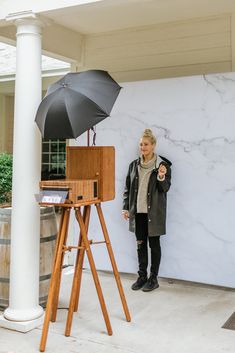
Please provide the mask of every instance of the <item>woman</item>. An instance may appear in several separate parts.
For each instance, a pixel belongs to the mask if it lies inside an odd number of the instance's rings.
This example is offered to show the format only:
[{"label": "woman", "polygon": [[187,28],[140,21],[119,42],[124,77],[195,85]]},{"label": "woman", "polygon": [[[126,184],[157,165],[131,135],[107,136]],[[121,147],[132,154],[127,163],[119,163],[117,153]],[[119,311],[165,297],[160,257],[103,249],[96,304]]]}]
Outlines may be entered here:
[{"label": "woman", "polygon": [[[137,242],[137,251],[139,268],[137,281],[130,287],[134,290],[141,289],[146,292],[159,287],[157,278],[161,257],[160,236],[166,233],[166,209],[167,193],[171,184],[171,162],[162,156],[155,155],[156,138],[150,129],[145,129],[139,143],[140,149],[140,157],[132,162],[129,166],[123,198],[123,209],[122,213],[125,220],[129,219],[129,230],[135,233]],[[148,242],[151,252],[151,261],[150,274],[149,278],[147,277],[148,259]]]}]

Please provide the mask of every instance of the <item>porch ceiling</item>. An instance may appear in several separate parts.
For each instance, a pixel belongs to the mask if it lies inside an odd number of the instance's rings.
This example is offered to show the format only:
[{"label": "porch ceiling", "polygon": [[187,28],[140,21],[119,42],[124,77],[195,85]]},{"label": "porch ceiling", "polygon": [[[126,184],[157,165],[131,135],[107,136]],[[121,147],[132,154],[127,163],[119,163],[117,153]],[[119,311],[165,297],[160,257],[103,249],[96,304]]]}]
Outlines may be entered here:
[{"label": "porch ceiling", "polygon": [[[100,68],[105,69],[114,74],[115,79],[122,81],[176,76],[209,72],[226,72],[235,67],[235,0],[93,0],[86,0],[67,0],[65,5],[64,0],[53,0],[54,7],[43,7],[44,0],[40,3],[36,0],[22,0],[21,11],[31,11],[44,19],[48,19],[48,24],[43,28],[42,47],[45,55],[50,55],[56,58],[73,63],[74,67],[82,69],[93,68]],[[3,40],[8,40],[10,44],[14,44],[16,28],[13,24],[0,17],[0,36]],[[180,28],[178,22],[183,21]],[[132,29],[127,35],[128,29]],[[96,50],[101,47],[102,51]],[[206,28],[210,28],[209,33]]]},{"label": "porch ceiling", "polygon": [[99,1],[99,2],[70,7],[51,11],[42,12],[40,13],[51,19],[57,23],[73,30],[84,34],[97,33],[155,24],[183,20],[200,17],[213,16],[235,12],[235,0],[196,0],[109,0]]}]

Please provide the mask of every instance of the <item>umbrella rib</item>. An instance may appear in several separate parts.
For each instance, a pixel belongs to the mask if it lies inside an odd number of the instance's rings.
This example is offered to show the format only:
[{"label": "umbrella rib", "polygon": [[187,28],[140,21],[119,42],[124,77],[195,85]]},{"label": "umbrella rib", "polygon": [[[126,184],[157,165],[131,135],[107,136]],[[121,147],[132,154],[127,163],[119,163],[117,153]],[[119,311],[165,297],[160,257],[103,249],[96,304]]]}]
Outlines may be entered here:
[{"label": "umbrella rib", "polygon": [[[68,119],[69,125],[70,125],[73,136],[77,135],[75,134],[72,126],[72,125],[70,121],[70,119]],[[67,105],[65,101],[66,108],[67,110]]]},{"label": "umbrella rib", "polygon": [[95,102],[90,98],[84,94],[75,90],[71,89],[72,88],[67,87],[67,89],[73,92],[75,92],[79,94],[84,97],[84,98],[89,100],[90,102],[101,110],[102,110],[102,112],[106,113],[108,117],[109,116],[111,115],[107,112],[107,111],[102,108]]}]

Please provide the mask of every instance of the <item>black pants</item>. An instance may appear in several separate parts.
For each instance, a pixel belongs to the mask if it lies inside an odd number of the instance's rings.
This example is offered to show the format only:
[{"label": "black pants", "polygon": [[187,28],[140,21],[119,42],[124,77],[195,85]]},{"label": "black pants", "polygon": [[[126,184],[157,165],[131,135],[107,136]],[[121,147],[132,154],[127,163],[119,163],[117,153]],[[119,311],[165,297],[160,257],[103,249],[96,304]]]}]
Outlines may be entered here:
[{"label": "black pants", "polygon": [[147,276],[148,260],[148,242],[151,252],[151,262],[150,273],[157,277],[159,269],[161,259],[161,255],[160,236],[148,237],[148,221],[147,214],[143,213],[137,213],[135,218],[136,228],[135,232],[137,241],[137,250],[139,266],[139,270],[138,272],[140,276]]}]

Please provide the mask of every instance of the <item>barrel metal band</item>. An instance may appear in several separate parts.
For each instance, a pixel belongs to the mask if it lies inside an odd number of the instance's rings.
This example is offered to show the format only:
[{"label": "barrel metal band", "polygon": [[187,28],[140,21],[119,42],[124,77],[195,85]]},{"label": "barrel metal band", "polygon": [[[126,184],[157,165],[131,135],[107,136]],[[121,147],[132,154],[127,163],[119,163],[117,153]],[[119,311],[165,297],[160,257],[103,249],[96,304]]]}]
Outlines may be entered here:
[{"label": "barrel metal band", "polygon": [[47,301],[48,297],[48,295],[44,296],[39,297],[39,304],[43,304]]},{"label": "barrel metal band", "polygon": [[[51,278],[51,274],[47,274],[49,275],[44,275],[40,276],[40,281],[43,281]],[[0,277],[0,283],[9,283],[9,278]]]},{"label": "barrel metal band", "polygon": [[9,300],[1,298],[0,299],[0,307],[3,306],[5,306],[9,304]]},{"label": "barrel metal band", "polygon": [[[40,282],[41,281],[47,280],[51,278],[51,274],[46,274],[48,275],[42,275],[38,278],[40,278]],[[9,278],[0,277],[0,283],[9,283]]]},{"label": "barrel metal band", "polygon": [[11,239],[0,239],[0,244],[7,245],[9,245],[11,243]]},{"label": "barrel metal band", "polygon": [[[55,235],[57,234],[45,237],[40,238],[40,243],[42,243],[49,242],[53,240],[56,240],[57,235]],[[5,245],[10,245],[11,243],[11,239],[0,239],[0,244]]]},{"label": "barrel metal band", "polygon": [[[40,278],[40,282],[41,281],[47,280],[51,278],[51,274],[46,274],[48,275],[42,275],[38,278]],[[62,266],[63,269],[68,267],[69,266],[65,264],[65,265]]]},{"label": "barrel metal band", "polygon": [[47,274],[49,275],[44,275],[40,276],[40,281],[42,281],[47,280],[51,278],[51,274]]},{"label": "barrel metal band", "polygon": [[9,278],[0,277],[0,283],[9,283]]},{"label": "barrel metal band", "polygon": [[55,235],[47,236],[49,237],[44,237],[40,238],[40,243],[48,242],[56,239],[57,235],[56,233]]}]

